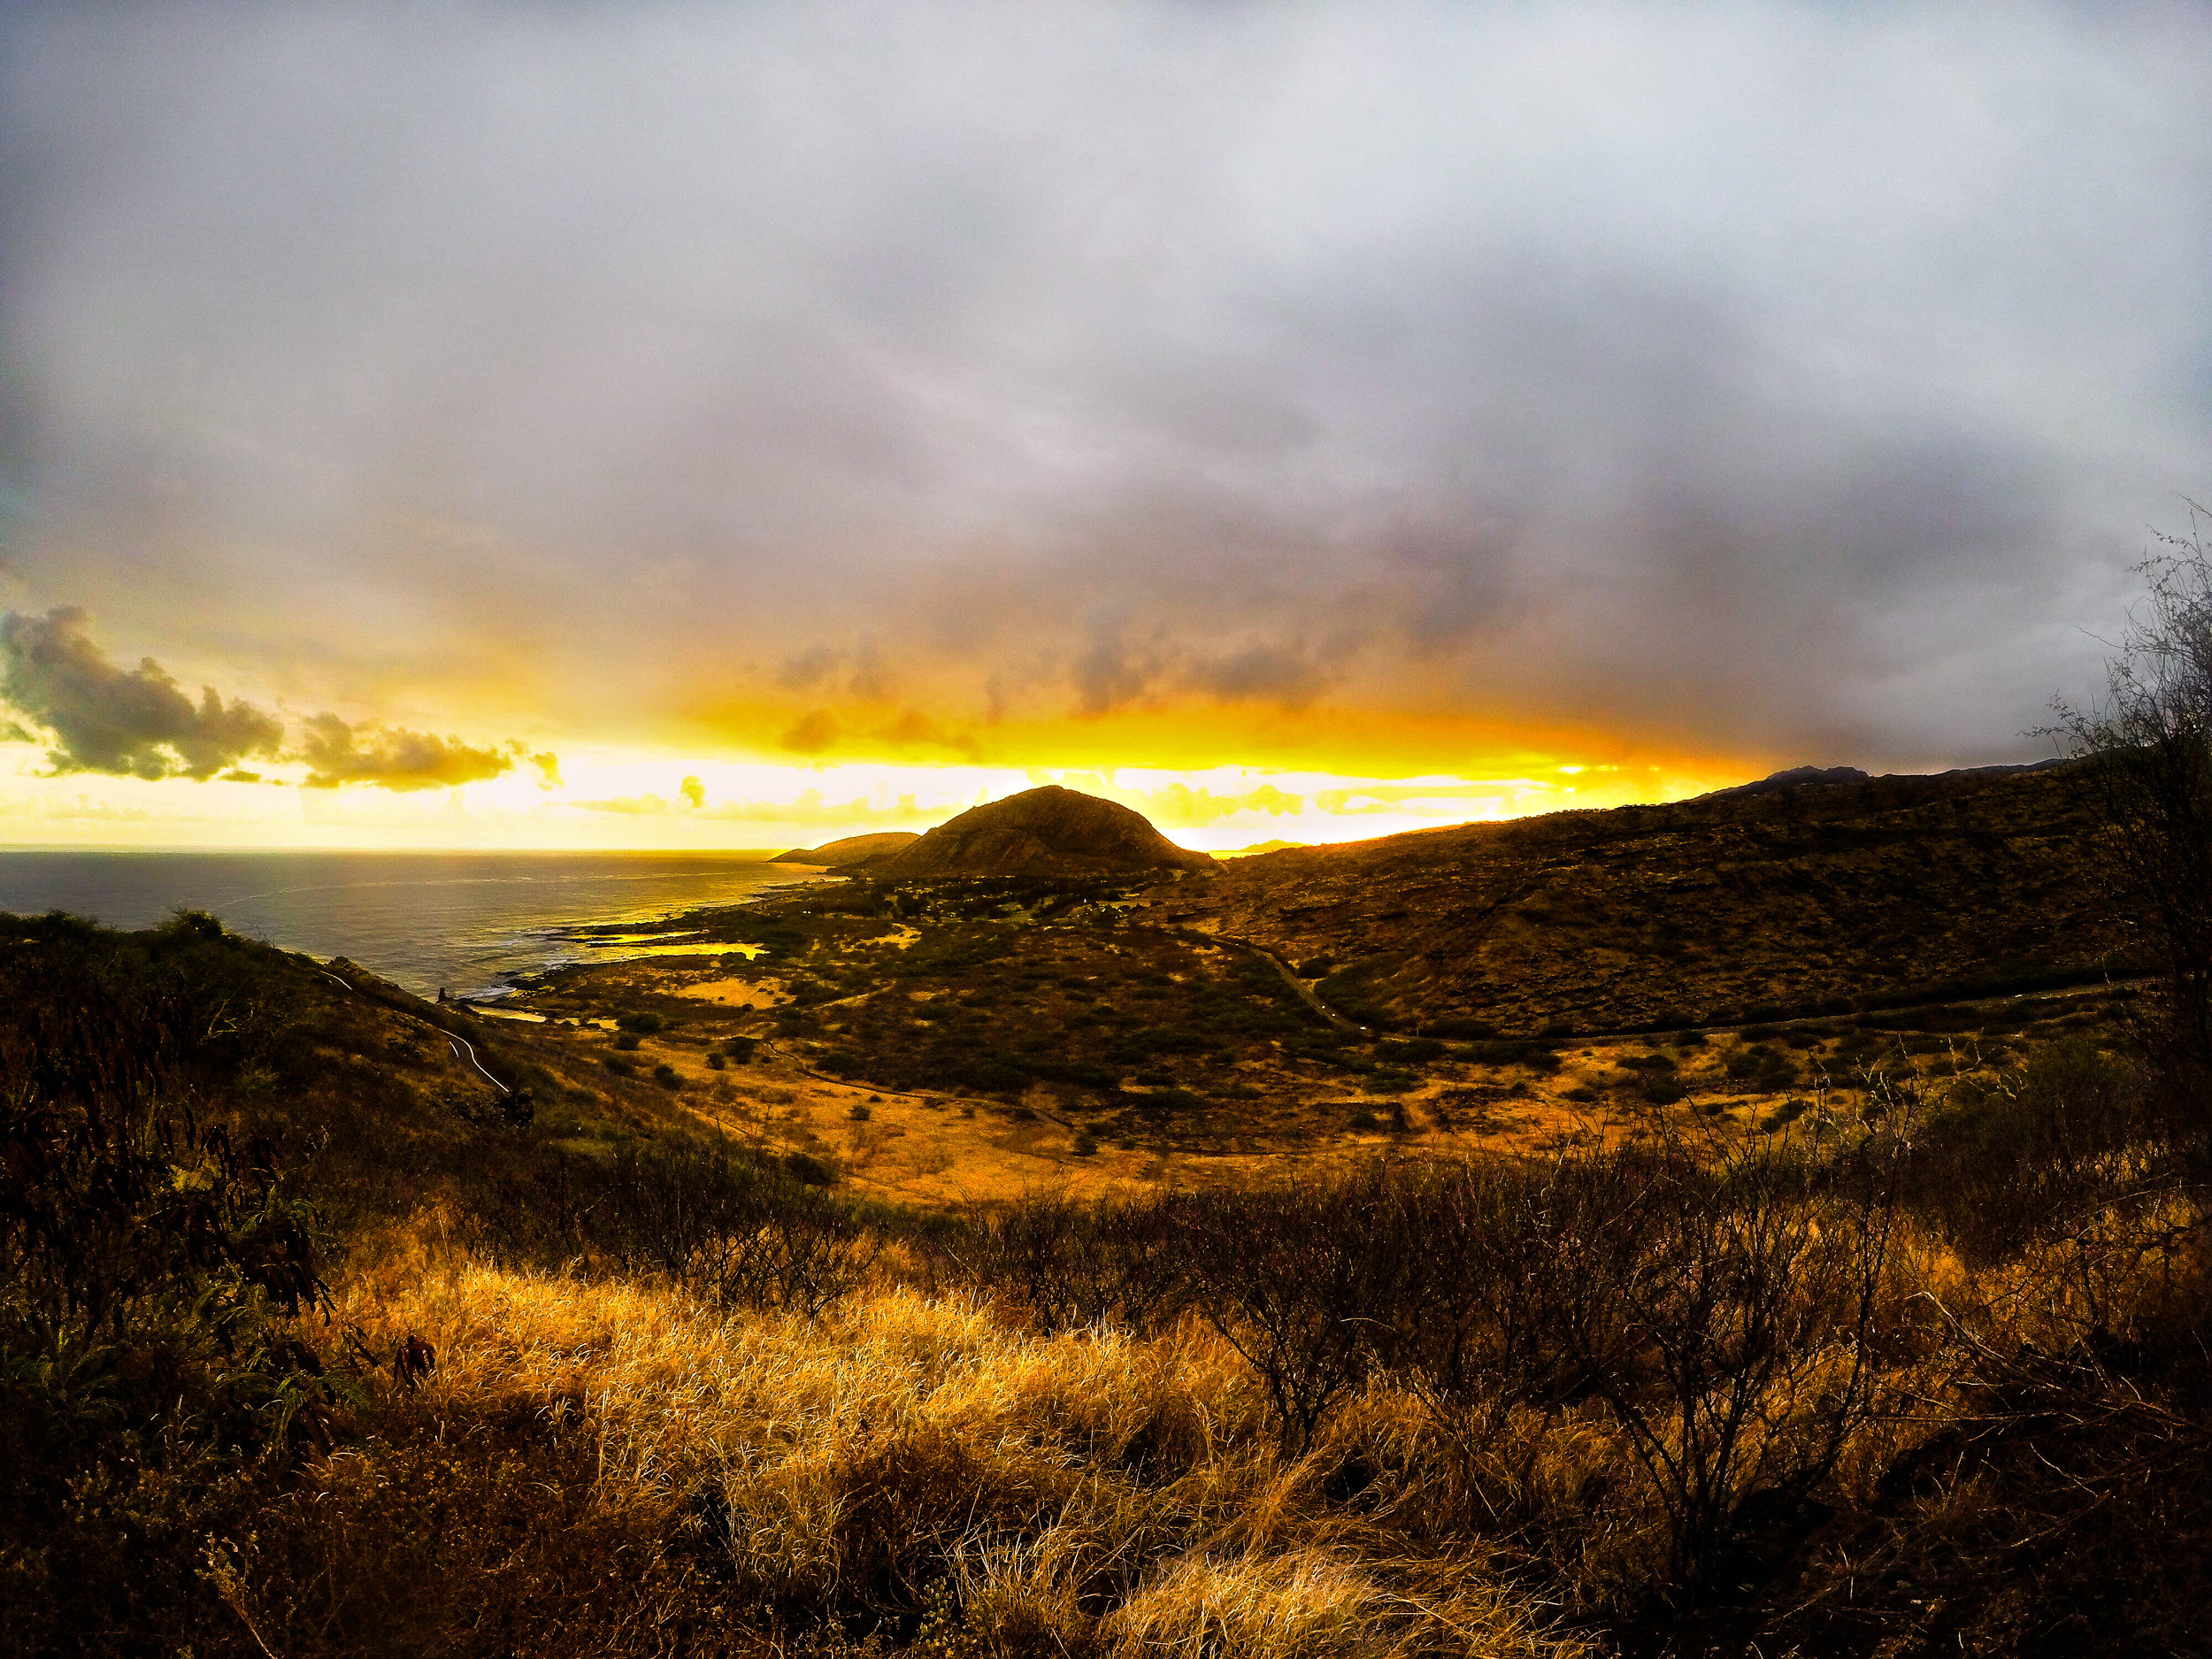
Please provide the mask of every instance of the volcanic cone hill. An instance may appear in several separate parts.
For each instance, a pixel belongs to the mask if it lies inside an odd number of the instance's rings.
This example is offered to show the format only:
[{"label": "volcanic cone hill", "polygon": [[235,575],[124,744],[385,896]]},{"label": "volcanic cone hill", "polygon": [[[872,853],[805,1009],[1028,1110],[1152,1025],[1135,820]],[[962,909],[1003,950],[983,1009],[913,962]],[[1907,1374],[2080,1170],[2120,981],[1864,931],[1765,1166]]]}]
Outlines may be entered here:
[{"label": "volcanic cone hill", "polygon": [[1410,833],[1360,843],[1281,851],[1225,862],[1217,879],[1162,902],[1165,918],[1252,941],[1294,964],[1333,1008],[1380,1027],[1469,1033],[1601,1032],[1752,1021],[2085,982],[2129,972],[2087,872],[2094,830],[2084,772],[2063,766],[1855,779],[1803,771],[1802,780],[1667,805],[1586,811]]},{"label": "volcanic cone hill", "polygon": [[921,839],[913,832],[883,832],[843,838],[813,849],[796,849],[780,855],[771,862],[790,863],[822,867],[841,868],[895,855]]},{"label": "volcanic cone hill", "polygon": [[973,809],[930,831],[902,853],[872,868],[869,873],[895,879],[1022,875],[1079,876],[1214,868],[1210,856],[1181,848],[1160,834],[1142,815],[1126,807],[1058,786],[1045,786]]}]

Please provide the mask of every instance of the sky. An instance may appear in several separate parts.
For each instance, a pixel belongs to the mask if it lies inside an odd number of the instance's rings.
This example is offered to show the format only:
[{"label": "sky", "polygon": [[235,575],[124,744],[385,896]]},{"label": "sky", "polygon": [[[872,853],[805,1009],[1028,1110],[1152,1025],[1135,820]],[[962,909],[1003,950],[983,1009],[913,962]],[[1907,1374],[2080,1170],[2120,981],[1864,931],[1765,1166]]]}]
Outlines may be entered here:
[{"label": "sky", "polygon": [[1689,795],[1797,764],[1915,772],[2047,757],[2050,700],[2093,698],[2152,542],[2212,480],[2212,15],[2201,5],[1126,4],[195,4],[0,10],[0,844],[779,847],[930,822],[1042,780],[1105,792],[1210,850]]}]

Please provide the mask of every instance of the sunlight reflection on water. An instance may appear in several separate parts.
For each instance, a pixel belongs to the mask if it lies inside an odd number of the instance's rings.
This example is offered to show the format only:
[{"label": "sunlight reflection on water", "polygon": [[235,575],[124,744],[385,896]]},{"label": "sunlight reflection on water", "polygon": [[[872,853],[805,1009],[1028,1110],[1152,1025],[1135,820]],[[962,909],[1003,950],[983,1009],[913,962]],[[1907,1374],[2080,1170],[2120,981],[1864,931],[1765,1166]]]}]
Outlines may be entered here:
[{"label": "sunlight reflection on water", "polygon": [[34,914],[61,908],[123,929],[156,926],[179,907],[210,910],[234,932],[320,957],[343,956],[419,995],[485,995],[503,993],[506,976],[571,963],[618,960],[649,955],[752,955],[758,948],[732,945],[654,945],[650,934],[576,935],[579,926],[648,923],[695,906],[730,904],[821,878],[752,858],[714,854],[628,854],[353,852],[154,852],[105,850],[0,851],[0,910]]}]

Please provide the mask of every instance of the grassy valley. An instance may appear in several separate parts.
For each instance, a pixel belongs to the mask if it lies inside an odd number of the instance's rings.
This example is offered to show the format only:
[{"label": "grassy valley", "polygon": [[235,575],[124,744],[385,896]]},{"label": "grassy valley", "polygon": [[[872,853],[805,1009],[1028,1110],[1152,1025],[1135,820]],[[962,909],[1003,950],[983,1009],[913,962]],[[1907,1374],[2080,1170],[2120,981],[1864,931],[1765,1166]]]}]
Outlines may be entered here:
[{"label": "grassy valley", "polygon": [[[0,929],[7,1116],[0,1188],[3,1646],[28,1653],[1335,1655],[2194,1651],[2211,1599],[2203,1116],[2157,1057],[2165,981],[2103,982],[2112,940],[2074,864],[2088,817],[2062,772],[1996,780],[1847,786],[1265,856],[1211,871],[905,877],[881,870],[624,933],[647,955],[531,978],[498,1010],[427,1004],[341,960],[324,965],[229,936],[205,917],[128,936],[56,916]],[[1601,956],[1617,971],[1579,1002],[1574,977]]]}]

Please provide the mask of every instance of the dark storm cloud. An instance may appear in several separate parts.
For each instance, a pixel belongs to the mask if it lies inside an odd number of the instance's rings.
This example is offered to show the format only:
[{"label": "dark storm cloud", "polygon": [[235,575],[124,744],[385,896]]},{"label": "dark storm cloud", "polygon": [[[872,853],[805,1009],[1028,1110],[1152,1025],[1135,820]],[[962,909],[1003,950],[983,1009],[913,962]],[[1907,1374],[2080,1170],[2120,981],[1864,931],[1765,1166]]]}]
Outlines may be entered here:
[{"label": "dark storm cloud", "polygon": [[557,757],[518,742],[487,749],[405,729],[355,728],[329,712],[307,718],[297,750],[288,748],[282,721],[241,699],[226,700],[212,687],[204,686],[196,705],[151,657],[129,671],[114,664],[91,635],[89,617],[81,608],[61,607],[42,617],[0,612],[0,702],[27,720],[0,725],[0,738],[51,742],[48,760],[57,772],[98,772],[156,780],[172,777],[260,783],[265,779],[236,764],[255,756],[307,764],[306,786],[323,789],[359,782],[402,792],[481,780],[506,773],[520,760],[538,767],[548,787],[560,782]]},{"label": "dark storm cloud", "polygon": [[54,736],[48,760],[58,772],[99,772],[155,780],[175,775],[204,780],[249,756],[277,754],[284,736],[280,722],[241,700],[226,703],[212,687],[204,687],[197,704],[150,657],[130,671],[115,666],[90,637],[88,616],[80,609],[64,607],[38,617],[9,612],[0,616],[0,700]]},{"label": "dark storm cloud", "polygon": [[757,740],[817,755],[856,725],[846,704],[928,701],[949,721],[1210,700],[1461,710],[1878,763],[2001,757],[2055,691],[2085,681],[2142,534],[2212,472],[2212,28],[2193,6],[619,6],[16,7],[0,69],[0,481],[27,503],[8,542],[34,589],[276,664],[319,701],[359,707],[382,677],[457,698],[530,662],[555,719],[648,725],[708,693],[787,701]]}]

